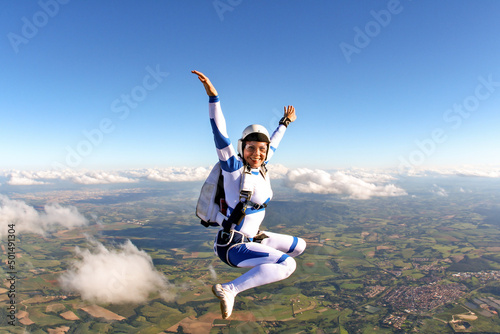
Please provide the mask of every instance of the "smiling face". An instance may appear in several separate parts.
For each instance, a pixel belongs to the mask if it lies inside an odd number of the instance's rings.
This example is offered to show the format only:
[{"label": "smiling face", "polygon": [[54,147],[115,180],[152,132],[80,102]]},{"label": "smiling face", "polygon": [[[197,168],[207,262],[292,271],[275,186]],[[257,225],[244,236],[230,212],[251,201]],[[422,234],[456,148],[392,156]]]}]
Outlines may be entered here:
[{"label": "smiling face", "polygon": [[268,146],[268,142],[247,141],[244,146],[243,155],[244,160],[253,168],[259,168],[265,161],[267,154]]}]

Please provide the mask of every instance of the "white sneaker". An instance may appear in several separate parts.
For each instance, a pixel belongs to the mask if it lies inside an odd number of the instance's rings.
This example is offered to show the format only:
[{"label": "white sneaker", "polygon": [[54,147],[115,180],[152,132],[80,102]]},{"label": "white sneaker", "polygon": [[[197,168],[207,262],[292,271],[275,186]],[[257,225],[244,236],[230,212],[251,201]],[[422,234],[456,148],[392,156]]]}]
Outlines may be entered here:
[{"label": "white sneaker", "polygon": [[235,298],[233,294],[228,290],[223,288],[221,284],[217,284],[212,287],[213,294],[219,299],[220,299],[220,306],[223,320],[224,319],[230,318],[234,304],[234,300]]}]

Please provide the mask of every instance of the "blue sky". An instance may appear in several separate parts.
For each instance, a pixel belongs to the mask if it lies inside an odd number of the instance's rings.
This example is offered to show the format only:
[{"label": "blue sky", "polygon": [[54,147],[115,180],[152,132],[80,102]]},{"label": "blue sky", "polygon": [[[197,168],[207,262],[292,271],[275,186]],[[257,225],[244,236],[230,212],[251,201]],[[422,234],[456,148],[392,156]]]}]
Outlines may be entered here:
[{"label": "blue sky", "polygon": [[45,170],[58,167],[94,169],[112,169],[209,166],[216,159],[207,112],[207,98],[202,86],[190,71],[196,69],[208,75],[219,92],[231,139],[235,142],[246,125],[259,122],[272,131],[279,120],[284,105],[292,104],[297,108],[298,119],[288,130],[274,162],[287,166],[329,169],[350,167],[379,168],[410,166],[423,167],[477,165],[500,165],[498,125],[500,120],[500,46],[498,42],[500,1],[446,1],[261,1],[237,0],[201,1],[95,1],[42,0],[0,3],[0,92],[0,169]]}]

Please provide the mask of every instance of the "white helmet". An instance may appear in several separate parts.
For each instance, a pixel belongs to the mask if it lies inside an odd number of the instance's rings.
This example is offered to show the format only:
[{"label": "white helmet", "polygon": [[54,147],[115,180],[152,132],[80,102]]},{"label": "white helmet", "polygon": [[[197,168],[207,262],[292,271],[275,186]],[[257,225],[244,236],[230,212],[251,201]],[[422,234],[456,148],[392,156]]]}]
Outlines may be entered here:
[{"label": "white helmet", "polygon": [[270,139],[269,134],[267,130],[263,125],[253,124],[248,126],[243,130],[242,134],[241,139],[238,140],[238,152],[241,157],[243,157],[243,149],[244,151],[243,142],[246,141],[256,141],[270,143]]}]

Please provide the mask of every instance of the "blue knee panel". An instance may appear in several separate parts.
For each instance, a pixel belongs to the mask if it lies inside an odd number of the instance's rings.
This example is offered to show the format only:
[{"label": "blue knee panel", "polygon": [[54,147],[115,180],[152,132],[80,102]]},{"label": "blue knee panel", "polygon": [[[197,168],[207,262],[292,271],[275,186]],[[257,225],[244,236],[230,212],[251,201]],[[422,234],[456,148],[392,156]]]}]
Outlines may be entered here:
[{"label": "blue knee panel", "polygon": [[278,264],[284,262],[289,256],[287,254],[283,254],[280,258],[276,263]]},{"label": "blue knee panel", "polygon": [[239,245],[234,247],[229,251],[228,258],[231,263],[235,266],[236,266],[240,263],[245,260],[256,258],[265,257],[269,257],[269,253],[263,252],[259,252],[251,250],[248,249],[245,244],[241,244]]},{"label": "blue knee panel", "polygon": [[294,251],[296,246],[297,246],[298,240],[298,238],[297,237],[293,237],[293,241],[291,247],[290,245],[290,249],[286,252],[289,253],[290,253]]}]

